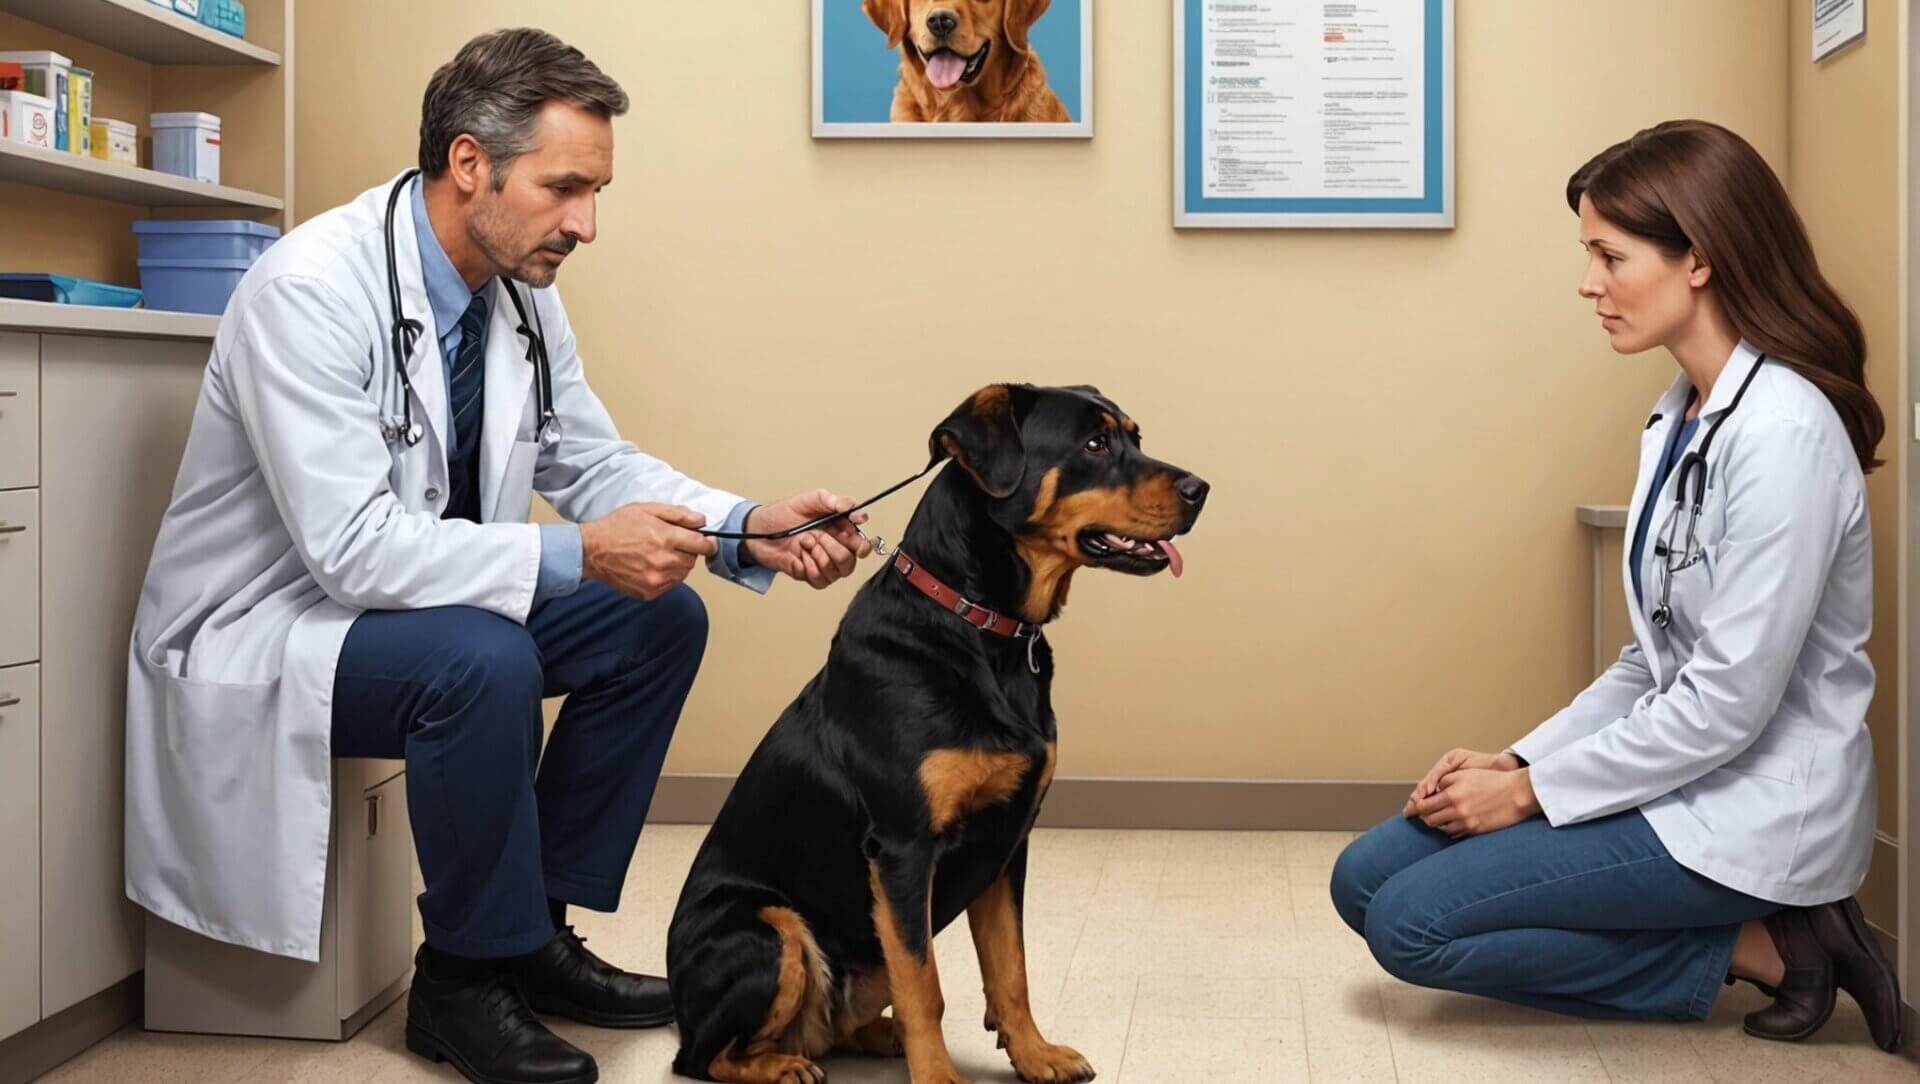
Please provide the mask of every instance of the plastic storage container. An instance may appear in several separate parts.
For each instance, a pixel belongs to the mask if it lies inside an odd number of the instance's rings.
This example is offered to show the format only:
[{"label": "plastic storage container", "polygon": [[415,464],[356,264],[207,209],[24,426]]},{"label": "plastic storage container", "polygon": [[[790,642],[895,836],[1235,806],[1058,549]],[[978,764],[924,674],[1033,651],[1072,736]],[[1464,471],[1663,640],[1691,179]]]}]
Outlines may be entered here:
[{"label": "plastic storage container", "polygon": [[0,61],[20,63],[25,71],[25,91],[51,100],[53,109],[53,149],[71,150],[69,82],[74,62],[62,53],[43,51],[0,52]]},{"label": "plastic storage container", "polygon": [[245,38],[245,7],[239,0],[201,0],[198,18],[202,24],[233,36]]},{"label": "plastic storage container", "polygon": [[141,279],[148,308],[221,315],[243,275],[280,234],[276,228],[245,220],[217,220],[213,221],[137,221],[132,226],[139,238]]},{"label": "plastic storage container", "polygon": [[26,91],[0,91],[0,138],[30,146],[53,149],[55,126],[53,104],[49,99]]},{"label": "plastic storage container", "polygon": [[0,273],[0,297],[23,300],[126,308],[139,305],[143,293],[137,289],[61,275],[26,273]]},{"label": "plastic storage container", "polygon": [[92,121],[92,98],[93,74],[91,70],[75,66],[70,72],[68,117],[69,149],[74,154],[91,156],[90,128]]},{"label": "plastic storage container", "polygon": [[143,259],[176,260],[256,260],[280,235],[278,228],[248,220],[217,220],[161,221],[140,220],[133,223],[132,228],[139,240],[139,257]]},{"label": "plastic storage container", "polygon": [[108,118],[95,118],[91,125],[90,132],[91,153],[94,158],[137,167],[138,163],[138,127],[131,123]]},{"label": "plastic storage container", "polygon": [[150,116],[153,142],[154,170],[216,184],[220,183],[220,148],[221,118],[207,113],[187,112],[183,113],[155,113]]}]

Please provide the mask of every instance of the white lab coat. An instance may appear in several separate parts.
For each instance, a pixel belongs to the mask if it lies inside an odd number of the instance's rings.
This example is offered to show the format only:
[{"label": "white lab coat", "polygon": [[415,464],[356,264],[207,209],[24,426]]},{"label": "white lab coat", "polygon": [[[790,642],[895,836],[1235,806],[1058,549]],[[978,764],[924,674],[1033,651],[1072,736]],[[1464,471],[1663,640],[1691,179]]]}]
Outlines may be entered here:
[{"label": "white lab coat", "polygon": [[412,447],[383,440],[380,421],[401,411],[392,353],[383,227],[389,183],[308,222],[275,244],[243,278],[218,328],[171,502],[159,529],[132,631],[127,698],[126,890],[131,899],[161,917],[217,939],[309,961],[318,957],[329,820],[330,711],[335,667],[350,624],[361,611],[465,605],[524,622],[533,602],[541,551],[539,529],[525,520],[536,488],[571,522],[595,519],[630,501],[651,500],[690,506],[718,526],[740,498],[696,483],[624,442],[584,378],[573,332],[556,291],[519,289],[544,318],[560,434],[535,443],[533,373],[511,304],[496,280],[487,345],[480,463],[482,523],[441,520],[448,489],[445,377],[408,199],[399,201],[393,234],[404,312],[425,325],[408,365],[424,440]]},{"label": "white lab coat", "polygon": [[[1782,364],[1765,362],[1709,449],[1709,486],[1697,529],[1706,560],[1673,575],[1671,629],[1652,624],[1664,572],[1654,547],[1673,515],[1677,468],[1657,495],[1647,492],[1672,428],[1682,421],[1689,385],[1683,374],[1661,398],[1642,437],[1638,479],[1628,517],[1628,547],[1643,504],[1656,501],[1642,560],[1643,601],[1634,602],[1629,569],[1622,563],[1635,637],[1612,666],[1570,704],[1511,747],[1532,764],[1532,781],[1545,817],[1558,827],[1638,807],[1676,861],[1722,885],[1784,905],[1813,905],[1847,897],[1861,885],[1870,858],[1875,824],[1875,772],[1865,719],[1875,677],[1865,649],[1872,615],[1871,538],[1863,475],[1837,412],[1815,386]],[[1743,341],[1715,383],[1689,448],[1696,448],[1758,360]]]}]

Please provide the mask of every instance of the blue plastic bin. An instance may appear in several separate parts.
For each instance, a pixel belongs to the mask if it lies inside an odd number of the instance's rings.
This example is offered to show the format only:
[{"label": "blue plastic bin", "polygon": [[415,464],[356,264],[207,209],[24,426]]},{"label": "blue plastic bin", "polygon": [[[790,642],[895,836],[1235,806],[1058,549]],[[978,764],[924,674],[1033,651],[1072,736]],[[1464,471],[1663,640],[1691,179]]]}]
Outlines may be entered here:
[{"label": "blue plastic bin", "polygon": [[139,240],[139,257],[143,259],[174,260],[214,259],[218,260],[255,259],[281,235],[277,228],[246,220],[159,221],[139,220],[131,225]]},{"label": "blue plastic bin", "polygon": [[147,309],[222,315],[232,294],[253,261],[248,260],[159,260],[139,259],[139,264]]},{"label": "blue plastic bin", "polygon": [[235,287],[252,264],[279,236],[277,228],[246,220],[211,220],[207,221],[136,221],[132,226],[139,239],[139,265],[147,308],[218,315],[223,313]]},{"label": "blue plastic bin", "polygon": [[199,20],[202,24],[234,36],[245,38],[245,7],[239,0],[201,0],[199,8]]},{"label": "blue plastic bin", "polygon": [[0,298],[71,304],[126,308],[137,306],[142,301],[142,290],[67,276],[35,273],[0,273]]}]

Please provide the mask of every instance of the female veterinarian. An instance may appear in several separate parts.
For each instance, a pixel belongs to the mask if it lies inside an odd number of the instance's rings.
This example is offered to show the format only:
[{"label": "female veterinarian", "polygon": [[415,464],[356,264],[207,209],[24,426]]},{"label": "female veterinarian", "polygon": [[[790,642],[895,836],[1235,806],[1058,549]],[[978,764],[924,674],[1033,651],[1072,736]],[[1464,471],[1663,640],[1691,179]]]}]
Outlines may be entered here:
[{"label": "female veterinarian", "polygon": [[1874,833],[1875,779],[1865,715],[1875,680],[1865,649],[1872,621],[1870,530],[1863,481],[1883,432],[1882,415],[1864,385],[1862,328],[1819,271],[1806,234],[1779,180],[1749,144],[1720,126],[1683,120],[1648,129],[1598,155],[1568,181],[1588,262],[1577,292],[1592,303],[1614,350],[1627,355],[1664,347],[1681,371],[1653,408],[1643,433],[1625,578],[1635,639],[1587,690],[1503,753],[1448,752],[1416,787],[1404,811],[1350,844],[1332,872],[1332,896],[1341,915],[1396,978],[1581,1016],[1696,1020],[1707,1016],[1723,983],[1746,978],[1776,998],[1746,1018],[1746,1031],[1763,1039],[1802,1040],[1827,1022],[1839,987],[1861,1004],[1875,1043],[1892,1051],[1902,1040],[1897,982],[1852,897],[1865,875]]}]

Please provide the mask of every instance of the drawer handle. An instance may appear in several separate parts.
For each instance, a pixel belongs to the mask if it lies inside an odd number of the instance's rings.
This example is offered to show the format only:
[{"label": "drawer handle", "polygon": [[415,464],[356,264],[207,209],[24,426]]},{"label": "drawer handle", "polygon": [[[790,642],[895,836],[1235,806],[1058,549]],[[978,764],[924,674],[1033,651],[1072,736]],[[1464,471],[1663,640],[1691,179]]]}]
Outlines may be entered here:
[{"label": "drawer handle", "polygon": [[19,393],[14,391],[0,391],[0,398],[13,398],[17,397]]},{"label": "drawer handle", "polygon": [[28,528],[24,525],[8,525],[4,523],[0,523],[0,535],[5,535],[24,532]]},{"label": "drawer handle", "polygon": [[22,702],[20,697],[7,694],[0,694],[0,708],[7,708],[17,706]]},{"label": "drawer handle", "polygon": [[377,836],[379,828],[380,796],[376,795],[367,798],[367,838],[371,839]]}]

